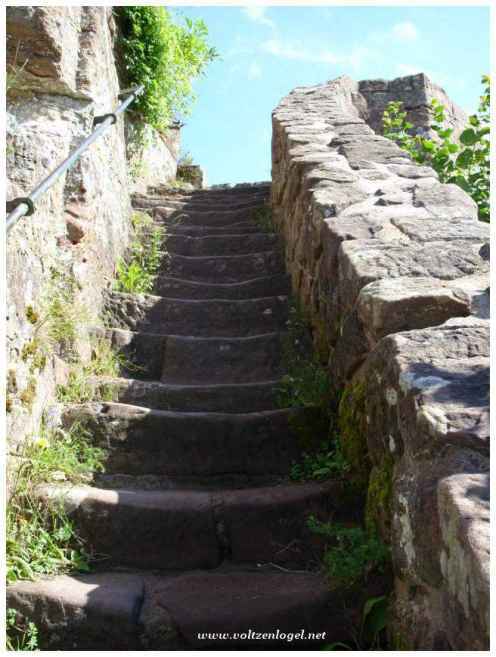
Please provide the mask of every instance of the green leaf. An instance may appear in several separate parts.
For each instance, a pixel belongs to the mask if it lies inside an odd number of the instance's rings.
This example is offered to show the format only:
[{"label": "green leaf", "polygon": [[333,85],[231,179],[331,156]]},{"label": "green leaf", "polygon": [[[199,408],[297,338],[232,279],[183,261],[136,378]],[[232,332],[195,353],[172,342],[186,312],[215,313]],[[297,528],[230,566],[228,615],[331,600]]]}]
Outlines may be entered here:
[{"label": "green leaf", "polygon": [[362,640],[368,645],[374,644],[378,635],[386,628],[387,620],[387,608],[388,604],[386,596],[381,596],[368,599],[365,605],[362,620]]},{"label": "green leaf", "polygon": [[460,136],[460,140],[464,145],[469,146],[475,144],[478,140],[477,133],[471,128],[467,128],[462,132]]},{"label": "green leaf", "polygon": [[456,159],[456,165],[462,168],[466,168],[472,164],[473,160],[473,152],[468,149],[464,149],[458,156]]}]

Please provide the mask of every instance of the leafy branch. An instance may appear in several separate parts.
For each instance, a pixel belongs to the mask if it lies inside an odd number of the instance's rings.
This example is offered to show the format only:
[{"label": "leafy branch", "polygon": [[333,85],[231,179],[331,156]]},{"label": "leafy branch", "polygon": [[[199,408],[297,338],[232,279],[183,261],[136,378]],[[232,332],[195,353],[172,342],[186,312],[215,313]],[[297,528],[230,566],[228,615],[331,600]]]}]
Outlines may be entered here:
[{"label": "leafy branch", "polygon": [[455,183],[471,196],[478,206],[479,219],[488,223],[490,218],[490,77],[482,75],[483,92],[477,112],[469,117],[468,125],[459,136],[459,142],[453,139],[453,129],[445,127],[445,108],[437,99],[432,99],[430,109],[433,121],[431,128],[436,136],[435,140],[420,134],[412,134],[413,124],[406,120],[407,113],[402,110],[402,102],[390,102],[383,114],[384,135],[397,143],[403,150],[407,151],[415,162],[429,165],[438,173],[440,181],[444,183]]}]

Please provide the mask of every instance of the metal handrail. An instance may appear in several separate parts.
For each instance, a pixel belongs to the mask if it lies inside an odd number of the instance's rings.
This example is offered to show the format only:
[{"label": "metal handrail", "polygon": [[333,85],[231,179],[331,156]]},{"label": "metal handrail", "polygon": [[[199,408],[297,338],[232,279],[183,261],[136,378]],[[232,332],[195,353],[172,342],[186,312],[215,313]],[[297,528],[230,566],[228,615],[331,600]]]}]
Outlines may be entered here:
[{"label": "metal handrail", "polygon": [[144,89],[144,85],[140,85],[132,89],[125,90],[118,95],[119,99],[129,92],[132,92],[119,105],[114,112],[99,117],[95,117],[93,121],[93,127],[98,126],[93,131],[79,146],[75,151],[71,154],[26,197],[17,198],[7,202],[7,211],[6,228],[8,233],[11,229],[19,220],[24,215],[28,216],[34,213],[36,200],[48,190],[59,177],[73,165],[84,151],[101,135],[112,125],[117,121],[117,117],[127,109],[127,108]]}]

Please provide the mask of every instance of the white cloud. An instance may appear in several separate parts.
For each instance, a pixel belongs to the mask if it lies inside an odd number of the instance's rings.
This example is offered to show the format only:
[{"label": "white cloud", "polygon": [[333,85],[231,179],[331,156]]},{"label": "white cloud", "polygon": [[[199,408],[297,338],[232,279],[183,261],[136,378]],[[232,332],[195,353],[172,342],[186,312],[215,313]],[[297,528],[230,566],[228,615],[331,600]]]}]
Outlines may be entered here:
[{"label": "white cloud", "polygon": [[371,53],[369,49],[365,47],[361,47],[355,48],[346,54],[339,54],[326,49],[308,49],[300,43],[296,43],[284,42],[279,39],[271,39],[261,44],[261,49],[269,54],[286,59],[293,60],[303,61],[311,63],[321,63],[333,65],[341,64],[349,66],[354,69],[358,68],[366,57],[370,57]]},{"label": "white cloud", "polygon": [[406,41],[412,41],[416,40],[418,36],[418,32],[416,26],[412,22],[406,21],[394,25],[391,31],[393,37],[399,40]]},{"label": "white cloud", "polygon": [[242,8],[243,13],[251,20],[258,23],[266,25],[273,28],[275,25],[273,21],[266,15],[266,7],[262,6],[251,5]]},{"label": "white cloud", "polygon": [[259,65],[255,62],[253,62],[249,67],[247,74],[249,80],[250,79],[255,79],[260,78],[262,74],[262,70]]}]

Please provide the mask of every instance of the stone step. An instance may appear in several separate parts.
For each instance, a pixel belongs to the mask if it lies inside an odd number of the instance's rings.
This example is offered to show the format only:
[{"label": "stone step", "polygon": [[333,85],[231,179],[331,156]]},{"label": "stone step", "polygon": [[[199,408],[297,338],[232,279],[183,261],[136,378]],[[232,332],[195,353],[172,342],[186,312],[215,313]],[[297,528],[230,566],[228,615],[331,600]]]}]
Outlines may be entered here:
[{"label": "stone step", "polygon": [[159,205],[165,205],[180,209],[187,207],[194,209],[208,208],[213,209],[227,209],[232,208],[239,209],[244,208],[259,207],[268,203],[270,199],[270,192],[266,191],[257,191],[242,195],[208,193],[200,194],[183,195],[177,194],[135,194],[131,197],[133,206],[150,207],[156,207]]},{"label": "stone step", "polygon": [[324,483],[291,484],[234,490],[201,491],[189,490],[149,490],[105,489],[86,485],[48,484],[39,487],[36,492],[40,500],[61,502],[90,552],[98,558],[104,556],[110,565],[167,570],[202,568],[215,568],[225,561],[232,563],[252,563],[269,562],[290,568],[305,567],[309,553],[315,558],[320,541],[307,525],[307,516],[312,515],[326,520],[337,503],[342,485],[333,481]]},{"label": "stone step", "polygon": [[161,268],[162,273],[177,278],[194,281],[218,283],[237,283],[253,278],[284,274],[284,266],[282,253],[278,250],[270,250],[261,252],[239,255],[205,256],[186,256],[170,254],[163,261]]},{"label": "stone step", "polygon": [[132,200],[133,206],[151,209],[159,207],[166,208],[170,211],[186,211],[190,212],[203,211],[217,211],[221,212],[230,210],[237,211],[243,210],[250,211],[263,207],[269,207],[269,197],[265,194],[255,194],[243,199],[229,198],[213,198],[195,199],[189,198],[177,199],[170,196],[138,196]]},{"label": "stone step", "polygon": [[165,335],[179,335],[213,337],[240,337],[275,332],[285,328],[288,317],[288,304],[286,295],[254,299],[234,300],[211,299],[207,300],[171,299],[147,294],[136,295],[112,291],[106,296],[105,307],[109,320],[113,327]]},{"label": "stone step", "polygon": [[275,234],[264,233],[226,234],[220,235],[213,235],[201,237],[196,237],[185,235],[168,235],[165,242],[165,248],[171,254],[187,256],[223,256],[244,255],[269,251],[274,249],[277,245],[277,238]]},{"label": "stone step", "polygon": [[[243,221],[223,226],[196,225],[168,224],[166,230],[167,235],[185,235],[194,237],[211,236],[218,236],[240,234],[260,233],[260,227],[252,221]],[[160,222],[154,222],[155,226],[163,228],[164,224]]]},{"label": "stone step", "polygon": [[258,411],[277,410],[277,392],[281,384],[281,381],[269,381],[244,384],[188,385],[174,385],[164,384],[157,381],[145,381],[134,379],[103,377],[96,377],[89,381],[95,386],[95,390],[105,391],[107,395],[110,390],[115,401],[136,406],[161,410],[192,412],[200,412],[249,413]]},{"label": "stone step", "polygon": [[203,226],[222,227],[241,222],[250,222],[254,225],[257,225],[255,220],[257,207],[241,208],[238,209],[232,208],[220,210],[198,209],[187,208],[181,209],[177,209],[162,205],[158,205],[149,208],[145,208],[145,211],[152,216],[155,221],[165,226]]},{"label": "stone step", "polygon": [[197,281],[191,281],[165,276],[158,277],[155,283],[154,293],[168,298],[199,299],[244,299],[286,295],[290,294],[290,277],[284,274],[269,276],[264,276],[237,283],[205,283]]},{"label": "stone step", "polygon": [[249,337],[227,338],[210,338],[151,334],[144,332],[135,332],[118,329],[107,329],[98,333],[104,336],[130,365],[122,372],[140,379],[160,381],[164,383],[196,385],[206,383],[212,384],[245,383],[277,379],[283,373],[282,360],[282,334],[272,333]]},{"label": "stone step", "polygon": [[200,384],[253,383],[259,381],[278,379],[283,373],[282,353],[283,345],[279,332],[270,334],[241,338],[198,338],[171,336],[166,339],[161,379],[162,383],[183,384]]},{"label": "stone step", "polygon": [[[7,606],[15,608],[33,621],[40,630],[41,650],[184,650],[234,647],[259,649],[265,647],[295,648],[326,643],[343,637],[342,596],[331,589],[320,574],[308,572],[298,573],[285,573],[269,567],[257,568],[244,567],[190,572],[173,575],[157,575],[146,572],[105,572],[77,575],[61,575],[36,581],[21,581],[7,588]],[[279,639],[262,638],[222,640],[205,637],[204,633],[227,633],[231,635],[247,633],[250,628],[255,633],[279,633]],[[294,634],[302,630],[309,639],[289,641],[282,633]],[[326,633],[325,638],[310,640],[309,632],[316,634]]]},{"label": "stone step", "polygon": [[109,473],[168,475],[172,476],[241,474],[252,475],[287,475],[293,462],[301,458],[302,443],[300,427],[305,427],[305,431],[325,431],[320,415],[312,407],[243,413],[163,411],[114,402],[91,402],[67,407],[64,414],[64,424],[69,427],[75,420],[83,423],[92,434],[95,445],[108,450],[104,470]]},{"label": "stone step", "polygon": [[289,483],[289,478],[281,475],[240,475],[236,474],[215,476],[178,476],[156,475],[138,475],[93,473],[87,483],[98,488],[136,490],[142,491],[149,490],[180,490],[213,491],[225,489],[236,490],[269,486],[274,486]]}]

